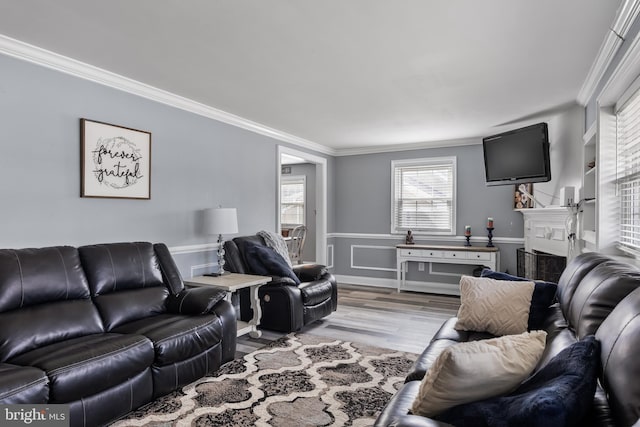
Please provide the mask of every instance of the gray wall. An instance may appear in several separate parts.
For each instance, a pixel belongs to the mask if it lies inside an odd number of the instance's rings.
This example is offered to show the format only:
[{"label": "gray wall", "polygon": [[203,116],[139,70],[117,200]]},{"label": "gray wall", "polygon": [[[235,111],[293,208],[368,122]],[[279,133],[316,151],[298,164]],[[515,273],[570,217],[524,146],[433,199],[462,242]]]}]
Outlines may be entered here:
[{"label": "gray wall", "polygon": [[[522,246],[523,228],[522,214],[513,211],[514,188],[510,186],[487,187],[485,183],[482,148],[475,140],[473,145],[340,157],[336,158],[336,182],[340,183],[335,192],[336,228],[334,252],[335,272],[340,275],[382,278],[387,280],[395,278],[395,244],[404,243],[404,235],[391,235],[391,161],[400,159],[457,156],[457,222],[455,228],[457,236],[442,237],[435,240],[426,236],[415,236],[415,242],[420,244],[463,245],[464,225],[471,225],[474,245],[486,246],[487,238],[486,222],[488,217],[493,217],[495,222],[494,236],[511,238],[500,243],[502,271],[506,268],[515,273],[515,249]],[[416,266],[412,262],[407,279],[455,283],[460,278],[447,274],[432,278],[427,272],[417,272]],[[451,273],[450,266],[443,265],[433,269],[439,272]],[[472,268],[454,266],[458,271],[469,274]],[[353,232],[361,235],[352,237]]]},{"label": "gray wall", "polygon": [[[240,234],[250,234],[262,229],[276,230],[277,141],[263,136],[117,90],[22,61],[0,55],[0,174],[2,205],[0,212],[0,246],[18,247],[142,240],[167,243],[173,250],[184,276],[210,271],[217,258],[213,250],[197,250],[198,245],[215,242],[215,238],[200,232],[198,218],[203,209],[219,205],[238,208]],[[328,233],[337,233],[328,240],[331,263],[338,274],[383,278],[393,278],[394,254],[392,248],[404,238],[390,235],[390,161],[396,159],[455,155],[458,159],[458,202],[457,235],[449,243],[461,244],[464,224],[471,224],[476,245],[486,241],[485,221],[488,216],[494,217],[496,242],[501,249],[502,269],[515,270],[515,248],[520,247],[523,230],[522,216],[512,210],[513,191],[511,187],[485,187],[483,175],[481,145],[457,147],[338,157],[312,153],[328,159]],[[152,132],[152,178],[151,201],[80,198],[80,178],[79,121],[82,117]],[[556,121],[552,129],[570,138],[576,115],[569,111],[549,119]],[[571,151],[558,149],[554,165],[561,168]],[[556,169],[550,194],[566,180]],[[352,261],[366,268],[351,268]],[[432,243],[417,237],[417,243]],[[355,250],[351,260],[353,246],[366,246]],[[564,143],[565,137],[551,143]]]},{"label": "gray wall", "polygon": [[[142,240],[165,243],[174,248],[215,242],[215,237],[202,234],[198,223],[199,213],[204,209],[220,205],[237,208],[240,234],[254,233],[262,229],[275,230],[276,218],[277,147],[278,141],[181,110],[0,54],[0,193],[2,204],[0,211],[0,247],[36,247],[65,244],[76,245],[105,242]],[[80,118],[87,118],[152,132],[151,200],[98,199],[80,198]],[[214,250],[204,254],[188,250],[178,250],[176,257],[183,273],[189,277],[194,266],[197,274],[209,269],[217,259]],[[334,217],[329,216],[330,231]],[[329,171],[334,166],[329,158]]]},{"label": "gray wall", "polygon": [[305,241],[305,245],[303,249],[303,261],[314,261],[316,258],[316,173],[316,164],[291,164],[291,174],[283,174],[282,177],[293,176],[305,176],[306,182],[305,221],[306,219],[307,235]]},{"label": "gray wall", "polygon": [[[335,269],[337,275],[378,278],[389,284],[395,277],[395,245],[404,242],[404,235],[391,235],[391,161],[400,159],[457,156],[457,211],[456,236],[435,238],[426,236],[415,236],[416,243],[444,245],[462,245],[464,225],[471,225],[474,245],[484,246],[487,240],[486,219],[493,216],[495,223],[494,242],[500,249],[501,270],[516,273],[516,249],[523,246],[523,215],[513,210],[514,186],[486,187],[485,182],[481,138],[467,141],[473,145],[337,157],[335,179],[340,185],[335,188],[336,233],[333,237]],[[569,185],[579,186],[581,170],[580,161],[583,115],[582,109],[576,105],[552,114],[538,117],[534,121],[546,121],[550,128],[552,181],[534,185],[534,194],[545,204],[559,204],[558,194],[561,187]],[[452,274],[451,267],[463,273],[470,273],[472,268],[442,265],[432,267],[437,274],[416,271],[417,266],[411,263],[408,280],[456,283],[459,278]]]}]

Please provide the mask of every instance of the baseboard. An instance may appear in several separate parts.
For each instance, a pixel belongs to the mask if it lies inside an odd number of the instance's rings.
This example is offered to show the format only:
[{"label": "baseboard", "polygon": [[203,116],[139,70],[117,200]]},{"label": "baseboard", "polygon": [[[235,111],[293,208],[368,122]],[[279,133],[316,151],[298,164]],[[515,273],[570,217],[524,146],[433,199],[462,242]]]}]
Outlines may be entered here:
[{"label": "baseboard", "polygon": [[[459,286],[456,284],[452,284],[435,282],[413,281],[407,281],[402,289],[404,291],[413,291],[417,292],[441,294],[458,296],[460,295]],[[396,279],[378,278],[362,276],[342,275],[335,275],[339,287],[340,283],[347,284],[386,288],[397,289],[397,283]]]}]

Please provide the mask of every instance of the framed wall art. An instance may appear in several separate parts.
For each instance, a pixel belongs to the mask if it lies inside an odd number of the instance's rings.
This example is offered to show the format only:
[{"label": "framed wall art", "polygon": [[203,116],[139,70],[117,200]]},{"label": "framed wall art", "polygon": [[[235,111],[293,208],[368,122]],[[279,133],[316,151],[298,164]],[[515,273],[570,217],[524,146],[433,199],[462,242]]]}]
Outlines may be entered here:
[{"label": "framed wall art", "polygon": [[533,183],[528,183],[526,184],[516,184],[514,192],[514,209],[520,209],[533,208],[533,200],[527,193],[531,195],[533,194]]},{"label": "framed wall art", "polygon": [[150,199],[151,169],[151,133],[82,118],[81,123],[81,197],[144,199]]}]

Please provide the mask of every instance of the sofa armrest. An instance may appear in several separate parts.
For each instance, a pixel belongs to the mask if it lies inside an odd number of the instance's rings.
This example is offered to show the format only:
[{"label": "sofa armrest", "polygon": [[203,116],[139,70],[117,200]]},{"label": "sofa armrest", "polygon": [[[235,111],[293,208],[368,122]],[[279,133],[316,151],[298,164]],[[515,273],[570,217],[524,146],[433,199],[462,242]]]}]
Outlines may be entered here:
[{"label": "sofa armrest", "polygon": [[173,258],[166,245],[162,243],[152,245],[158,261],[163,280],[168,287],[172,295],[180,293],[184,288],[183,280],[179,270],[174,261]]},{"label": "sofa armrest", "polygon": [[222,323],[223,328],[222,345],[222,364],[230,361],[235,358],[237,339],[237,323],[236,312],[233,306],[225,300],[215,304],[211,312],[216,314]]},{"label": "sofa armrest", "polygon": [[168,312],[176,314],[195,315],[200,315],[212,312],[213,308],[226,297],[226,291],[208,287],[195,287],[182,290],[179,294],[169,295],[166,301],[166,307]]},{"label": "sofa armrest", "polygon": [[323,277],[322,276],[328,273],[326,266],[318,264],[300,264],[293,266],[293,270],[296,275],[303,282],[309,282],[319,280]]},{"label": "sofa armrest", "polygon": [[373,426],[376,427],[390,426],[397,427],[453,427],[449,424],[424,417],[410,414],[410,409],[419,391],[421,381],[411,381],[403,385],[393,396],[387,404]]},{"label": "sofa armrest", "polygon": [[275,276],[271,276],[273,280],[262,286],[280,286],[284,285],[289,286],[298,286],[296,282],[292,279],[288,277]]},{"label": "sofa armrest", "polygon": [[428,418],[415,415],[406,415],[395,420],[389,425],[395,427],[455,427],[450,424],[438,421]]}]

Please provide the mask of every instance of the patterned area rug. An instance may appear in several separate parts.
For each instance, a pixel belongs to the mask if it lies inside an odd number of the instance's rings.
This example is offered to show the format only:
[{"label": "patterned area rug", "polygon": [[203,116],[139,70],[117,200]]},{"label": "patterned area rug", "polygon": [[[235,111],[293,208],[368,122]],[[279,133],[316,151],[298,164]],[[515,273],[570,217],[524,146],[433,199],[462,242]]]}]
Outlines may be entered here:
[{"label": "patterned area rug", "polygon": [[226,364],[213,376],[203,378],[143,407],[117,422],[114,426],[314,426],[370,426],[394,393],[401,385],[416,355],[305,334],[290,334],[261,349]]}]

